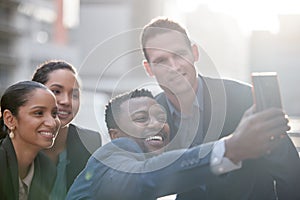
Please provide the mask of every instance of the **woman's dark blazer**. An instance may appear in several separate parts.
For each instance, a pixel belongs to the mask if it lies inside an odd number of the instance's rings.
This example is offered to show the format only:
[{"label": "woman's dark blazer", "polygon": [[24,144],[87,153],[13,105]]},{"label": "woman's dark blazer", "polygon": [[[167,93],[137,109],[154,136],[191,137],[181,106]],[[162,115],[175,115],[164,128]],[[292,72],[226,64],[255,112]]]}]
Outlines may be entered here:
[{"label": "woman's dark blazer", "polygon": [[[18,167],[16,155],[13,145],[10,138],[7,136],[0,141],[0,200],[19,200],[19,182]],[[31,184],[28,199],[33,200],[40,199],[47,200],[55,180],[56,174],[56,168],[49,158],[41,152],[39,152],[34,160],[34,175]]]},{"label": "woman's dark blazer", "polygon": [[69,162],[68,162],[66,170],[67,182],[67,190],[68,190],[77,176],[83,169],[92,153],[100,147],[102,142],[101,140],[101,136],[98,132],[83,128],[73,124],[70,124],[67,139],[67,148],[66,146],[67,154],[67,158]]}]

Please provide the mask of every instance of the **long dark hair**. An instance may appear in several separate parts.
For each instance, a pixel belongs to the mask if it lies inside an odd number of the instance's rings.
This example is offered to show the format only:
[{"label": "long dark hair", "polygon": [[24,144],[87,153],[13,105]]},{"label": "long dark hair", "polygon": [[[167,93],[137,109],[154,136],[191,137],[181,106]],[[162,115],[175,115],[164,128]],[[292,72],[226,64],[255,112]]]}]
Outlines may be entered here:
[{"label": "long dark hair", "polygon": [[19,108],[24,105],[28,100],[28,98],[31,92],[39,88],[43,89],[48,90],[45,86],[39,83],[32,81],[23,81],[12,85],[6,89],[4,93],[1,98],[1,107],[0,128],[0,139],[5,137],[8,133],[9,131],[8,127],[4,124],[3,116],[4,110],[8,110],[15,116],[19,115],[18,114]]},{"label": "long dark hair", "polygon": [[49,60],[39,65],[33,75],[32,80],[43,84],[47,83],[49,79],[49,74],[54,71],[57,70],[62,69],[66,69],[70,71],[76,75],[77,73],[75,68],[69,63],[65,61],[61,60]]}]

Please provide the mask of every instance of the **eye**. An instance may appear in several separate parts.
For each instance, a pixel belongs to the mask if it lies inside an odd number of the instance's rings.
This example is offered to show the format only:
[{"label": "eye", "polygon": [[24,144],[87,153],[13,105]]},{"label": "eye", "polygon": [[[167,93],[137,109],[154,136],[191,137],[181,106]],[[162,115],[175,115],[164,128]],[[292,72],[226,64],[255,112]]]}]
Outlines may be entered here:
[{"label": "eye", "polygon": [[58,110],[57,109],[52,112],[52,116],[53,118],[57,118],[58,114]]},{"label": "eye", "polygon": [[35,111],[34,114],[36,116],[43,116],[43,113],[45,112],[41,111]]},{"label": "eye", "polygon": [[157,116],[157,120],[162,123],[166,123],[167,119],[166,115],[165,114],[161,114]]},{"label": "eye", "polygon": [[72,94],[72,98],[75,99],[79,99],[79,91],[73,91]]},{"label": "eye", "polygon": [[153,61],[154,66],[155,65],[159,65],[166,64],[167,63],[167,59],[165,58],[159,58]]},{"label": "eye", "polygon": [[143,114],[141,115],[137,115],[133,117],[133,120],[134,122],[143,123],[147,122],[149,118],[147,115]]},{"label": "eye", "polygon": [[54,94],[54,95],[58,95],[62,92],[59,90],[51,90]]},{"label": "eye", "polygon": [[146,122],[147,120],[147,118],[145,117],[141,117],[137,118],[133,121],[138,122]]}]

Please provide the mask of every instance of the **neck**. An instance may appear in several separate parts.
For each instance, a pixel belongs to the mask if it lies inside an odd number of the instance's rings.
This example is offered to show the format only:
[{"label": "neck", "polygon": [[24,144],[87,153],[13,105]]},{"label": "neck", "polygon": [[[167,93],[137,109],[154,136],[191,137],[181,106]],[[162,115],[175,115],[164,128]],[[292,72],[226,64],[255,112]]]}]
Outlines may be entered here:
[{"label": "neck", "polygon": [[68,134],[69,126],[67,126],[60,128],[60,129],[53,145],[50,149],[47,149],[43,150],[45,154],[49,156],[51,160],[55,163],[59,162],[58,161],[59,154],[66,148],[67,134]]},{"label": "neck", "polygon": [[187,114],[191,113],[192,106],[194,101],[196,97],[197,87],[198,89],[198,84],[193,88],[196,88],[192,90],[188,90],[182,93],[176,94],[172,93],[168,91],[165,91],[165,93],[170,102],[173,104],[176,109],[182,113]]}]

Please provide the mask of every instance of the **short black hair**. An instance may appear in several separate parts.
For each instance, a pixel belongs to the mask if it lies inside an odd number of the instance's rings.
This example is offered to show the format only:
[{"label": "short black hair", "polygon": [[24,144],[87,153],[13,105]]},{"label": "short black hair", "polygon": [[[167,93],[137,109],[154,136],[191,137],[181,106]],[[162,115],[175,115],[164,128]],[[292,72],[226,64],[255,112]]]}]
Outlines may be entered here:
[{"label": "short black hair", "polygon": [[120,111],[120,105],[124,102],[130,99],[141,97],[148,97],[154,99],[154,97],[152,93],[149,90],[145,89],[136,89],[136,90],[121,94],[111,99],[106,106],[105,111],[105,119],[106,125],[108,130],[113,129],[119,129],[119,127],[116,122],[115,117],[119,115]]}]

